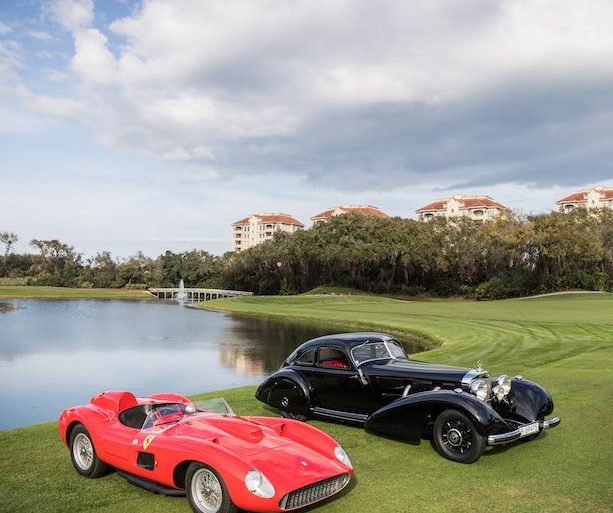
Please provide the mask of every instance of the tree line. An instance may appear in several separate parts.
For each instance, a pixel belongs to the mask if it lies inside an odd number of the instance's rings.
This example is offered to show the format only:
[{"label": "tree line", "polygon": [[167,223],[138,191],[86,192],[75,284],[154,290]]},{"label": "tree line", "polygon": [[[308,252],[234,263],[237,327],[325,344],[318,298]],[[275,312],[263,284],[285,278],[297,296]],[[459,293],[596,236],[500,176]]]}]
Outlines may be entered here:
[{"label": "tree line", "polygon": [[[156,258],[151,258],[140,252],[129,258],[114,258],[109,251],[103,251],[90,258],[85,258],[71,246],[56,239],[48,240],[33,239],[30,244],[38,252],[18,254],[10,251],[10,247],[6,247],[4,235],[9,232],[0,232],[0,242],[5,244],[6,249],[4,257],[0,257],[0,278],[6,284],[18,284],[75,287],[120,288],[120,287],[143,288],[154,286],[166,287],[177,286],[180,278],[192,286],[213,287],[220,287],[224,257],[219,257],[202,250],[193,250],[181,253],[166,252]],[[18,237],[14,234],[12,245],[17,242]]]},{"label": "tree line", "polygon": [[397,217],[384,219],[351,214],[338,216],[314,228],[290,234],[278,232],[273,240],[242,252],[216,256],[200,249],[177,254],[168,251],[154,259],[139,254],[128,259],[116,260],[106,251],[86,260],[70,246],[57,241],[30,241],[39,254],[17,254],[7,251],[0,265],[0,276],[24,277],[38,284],[107,287],[136,286],[173,286],[183,277],[187,286],[218,287],[252,291],[258,294],[285,294],[300,293],[321,285],[350,287],[373,292],[406,295],[464,296],[480,299],[495,299],[568,289],[613,290],[613,210],[589,211],[580,209],[571,213],[552,213],[526,217],[510,216],[480,224],[467,219],[436,218],[427,223]]}]

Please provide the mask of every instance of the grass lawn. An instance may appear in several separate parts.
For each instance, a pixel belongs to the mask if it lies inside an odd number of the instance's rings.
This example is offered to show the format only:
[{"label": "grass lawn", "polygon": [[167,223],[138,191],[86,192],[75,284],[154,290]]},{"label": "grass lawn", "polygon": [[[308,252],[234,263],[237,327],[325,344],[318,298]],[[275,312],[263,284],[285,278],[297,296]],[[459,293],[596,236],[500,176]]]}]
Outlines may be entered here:
[{"label": "grass lawn", "polygon": [[[348,451],[356,469],[355,487],[338,499],[314,509],[323,512],[378,512],[393,513],[416,512],[612,512],[611,477],[613,473],[612,412],[613,380],[613,294],[594,294],[492,302],[437,301],[414,302],[358,295],[232,298],[208,302],[205,306],[228,311],[328,321],[343,326],[366,325],[384,330],[401,331],[437,340],[441,347],[418,355],[418,359],[473,366],[479,358],[492,373],[521,374],[546,386],[552,394],[563,424],[532,442],[487,451],[478,463],[468,466],[452,463],[439,457],[426,441],[414,446],[365,433],[362,429],[313,420],[313,424],[331,433]],[[132,486],[114,474],[98,480],[82,479],[73,471],[67,451],[57,437],[54,424],[46,424],[0,433],[0,512],[75,512],[80,511],[145,513],[190,511],[185,499],[160,497]],[[254,386],[222,392],[239,414],[271,414],[253,398]]]},{"label": "grass lawn", "polygon": [[130,300],[139,299],[144,300],[153,299],[153,296],[146,291],[142,290],[120,289],[75,288],[38,286],[0,286],[0,299],[132,299]]}]

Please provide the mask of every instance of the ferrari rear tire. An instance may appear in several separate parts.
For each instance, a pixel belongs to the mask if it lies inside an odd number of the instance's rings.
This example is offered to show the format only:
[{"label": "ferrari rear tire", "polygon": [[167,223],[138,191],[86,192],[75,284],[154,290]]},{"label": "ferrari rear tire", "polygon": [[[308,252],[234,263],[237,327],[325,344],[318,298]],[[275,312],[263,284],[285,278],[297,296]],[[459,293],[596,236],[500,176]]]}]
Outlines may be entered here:
[{"label": "ferrari rear tire", "polygon": [[212,468],[208,466],[197,462],[193,462],[189,466],[186,472],[185,483],[186,494],[193,512],[196,513],[236,513],[237,509],[230,497],[225,484],[220,475]]},{"label": "ferrari rear tire", "polygon": [[434,445],[438,453],[445,458],[457,462],[467,464],[472,463],[478,460],[484,452],[486,444],[486,440],[484,436],[478,433],[473,422],[466,414],[454,409],[448,409],[439,414],[434,423],[433,432],[433,439]]},{"label": "ferrari rear tire", "polygon": [[85,477],[92,478],[97,478],[109,473],[110,467],[100,460],[97,454],[90,435],[87,430],[82,424],[78,424],[72,431],[70,436],[69,443],[71,458],[74,467],[78,474]]}]

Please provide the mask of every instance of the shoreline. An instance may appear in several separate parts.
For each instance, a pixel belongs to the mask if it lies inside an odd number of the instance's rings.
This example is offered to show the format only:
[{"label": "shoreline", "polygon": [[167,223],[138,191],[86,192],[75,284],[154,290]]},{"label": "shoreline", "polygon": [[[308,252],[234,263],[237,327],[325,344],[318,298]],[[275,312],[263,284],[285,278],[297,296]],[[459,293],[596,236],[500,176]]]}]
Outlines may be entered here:
[{"label": "shoreline", "polygon": [[117,289],[105,288],[75,288],[43,286],[28,286],[19,285],[15,286],[0,286],[0,300],[23,299],[97,299],[144,300],[153,300],[156,298],[146,290]]},{"label": "shoreline", "polygon": [[[383,324],[368,322],[358,322],[324,319],[308,315],[290,315],[285,313],[244,311],[224,308],[217,305],[210,305],[206,303],[230,300],[235,298],[225,298],[223,299],[203,302],[188,306],[191,308],[221,313],[282,321],[316,323],[333,327],[338,329],[337,333],[348,331],[383,332],[392,335],[405,345],[405,349],[412,355],[421,353],[442,347],[444,341],[422,331],[399,328]],[[321,297],[330,297],[325,294]],[[410,351],[417,348],[419,351]]]},{"label": "shoreline", "polygon": [[[218,397],[222,397],[224,393],[233,396],[240,393],[248,391],[255,391],[258,385],[243,385],[229,388],[194,394],[190,394],[186,395],[187,398],[193,401]],[[18,431],[45,429],[51,428],[56,429],[57,423],[57,418],[55,419],[47,420],[30,424],[19,426],[0,429],[0,437],[11,434]],[[67,405],[66,408],[67,408],[74,405]]]}]

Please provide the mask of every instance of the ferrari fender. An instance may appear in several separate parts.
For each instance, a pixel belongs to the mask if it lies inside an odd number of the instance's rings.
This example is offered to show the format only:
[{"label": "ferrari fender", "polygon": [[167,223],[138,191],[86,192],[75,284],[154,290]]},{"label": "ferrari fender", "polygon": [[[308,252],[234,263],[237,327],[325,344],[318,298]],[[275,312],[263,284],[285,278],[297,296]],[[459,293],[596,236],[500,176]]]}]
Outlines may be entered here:
[{"label": "ferrari fender", "polygon": [[198,462],[213,468],[223,480],[233,503],[241,509],[272,511],[276,509],[275,499],[265,499],[257,498],[247,490],[244,480],[247,472],[253,467],[239,456],[214,440],[203,440],[191,437],[162,438],[155,438],[147,450],[156,453],[156,460],[160,469],[165,469],[159,480],[163,485],[183,489],[185,472],[190,462]]},{"label": "ferrari fender", "polygon": [[70,433],[76,424],[81,424],[85,427],[92,438],[94,445],[99,444],[102,438],[101,428],[105,420],[116,414],[111,410],[101,408],[91,404],[89,405],[69,408],[63,411],[58,420],[58,433],[61,440],[68,446]]},{"label": "ferrari fender", "polygon": [[531,422],[545,417],[553,412],[554,406],[553,400],[546,390],[538,384],[528,380],[514,378],[512,381],[511,390],[508,396],[508,401],[498,403],[496,408],[504,417],[524,423]]},{"label": "ferrari fender", "polygon": [[284,368],[272,375],[261,384],[256,391],[256,398],[274,408],[285,411],[301,415],[308,415],[309,411],[311,395],[311,388],[309,383],[305,376],[292,369]]},{"label": "ferrari fender", "polygon": [[419,440],[425,432],[427,424],[435,419],[438,414],[447,409],[456,409],[468,415],[475,425],[478,432],[485,436],[492,433],[507,430],[509,427],[502,417],[485,402],[467,392],[459,392],[448,390],[432,390],[414,394],[398,399],[374,412],[367,420],[365,426],[366,430],[372,432],[410,440]]}]

